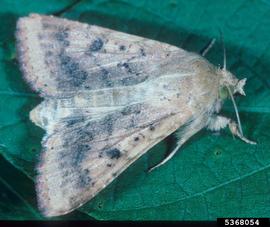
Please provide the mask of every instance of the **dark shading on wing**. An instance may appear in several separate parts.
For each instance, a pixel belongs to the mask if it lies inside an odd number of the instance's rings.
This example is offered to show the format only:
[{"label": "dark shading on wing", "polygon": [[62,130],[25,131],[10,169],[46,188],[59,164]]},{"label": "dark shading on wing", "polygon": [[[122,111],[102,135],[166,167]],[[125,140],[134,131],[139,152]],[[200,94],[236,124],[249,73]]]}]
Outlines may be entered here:
[{"label": "dark shading on wing", "polygon": [[145,105],[138,106],[134,105],[122,110],[88,122],[79,119],[76,121],[65,121],[59,125],[60,129],[45,139],[43,143],[44,150],[42,156],[38,169],[39,174],[37,184],[39,203],[41,209],[46,216],[54,216],[67,213],[77,208],[92,198],[130,165],[154,145],[173,132],[184,122],[187,121],[187,114],[177,112],[174,108],[155,108]]},{"label": "dark shading on wing", "polygon": [[[26,79],[36,91],[40,92],[42,96],[71,96],[78,91],[86,90],[95,90],[104,88],[135,85],[151,78],[155,78],[166,73],[176,72],[180,62],[189,62],[194,56],[179,48],[163,43],[123,33],[100,27],[48,16],[42,16],[34,14],[28,17],[22,18],[18,22],[16,35],[17,41],[18,56],[22,70]],[[182,64],[181,73],[189,69],[182,67],[186,64]]]}]

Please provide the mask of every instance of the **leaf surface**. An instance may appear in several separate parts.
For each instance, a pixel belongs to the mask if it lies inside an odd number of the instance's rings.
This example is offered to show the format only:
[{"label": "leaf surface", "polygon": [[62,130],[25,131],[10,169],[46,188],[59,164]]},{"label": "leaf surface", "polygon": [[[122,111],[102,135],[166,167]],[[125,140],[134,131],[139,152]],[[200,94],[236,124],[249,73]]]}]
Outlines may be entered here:
[{"label": "leaf surface", "polygon": [[[215,65],[222,64],[223,60],[222,46],[218,30],[222,31],[227,52],[227,68],[239,78],[247,77],[246,97],[238,97],[236,101],[239,108],[244,133],[248,138],[258,141],[258,146],[252,146],[232,138],[228,130],[223,130],[217,135],[205,130],[192,137],[171,161],[151,173],[147,173],[148,168],[158,163],[175,144],[174,139],[170,138],[159,144],[135,163],[107,188],[91,201],[82,207],[80,211],[97,219],[110,220],[213,220],[218,217],[235,216],[248,216],[265,217],[270,216],[270,151],[270,78],[270,4],[266,1],[230,0],[226,1],[202,0],[189,1],[179,0],[136,1],[122,0],[106,1],[102,0],[84,1],[29,1],[1,1],[0,16],[5,23],[0,29],[0,152],[10,163],[30,177],[34,177],[34,168],[40,149],[40,142],[44,132],[29,121],[28,112],[42,100],[33,93],[24,82],[15,59],[14,42],[15,21],[20,16],[33,12],[48,14],[54,13],[67,18],[111,28],[176,45],[190,51],[198,52],[213,38],[217,38],[217,42],[206,57]],[[223,106],[223,115],[235,118],[233,107],[229,100]],[[3,211],[0,216],[10,218]],[[10,203],[8,197],[5,203]],[[32,196],[36,196],[33,189]]]}]

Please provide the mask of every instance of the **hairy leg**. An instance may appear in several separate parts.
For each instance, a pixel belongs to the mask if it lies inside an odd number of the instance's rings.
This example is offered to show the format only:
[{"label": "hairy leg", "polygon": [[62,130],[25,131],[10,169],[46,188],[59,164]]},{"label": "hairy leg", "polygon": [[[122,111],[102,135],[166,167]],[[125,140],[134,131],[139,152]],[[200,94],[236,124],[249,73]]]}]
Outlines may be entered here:
[{"label": "hairy leg", "polygon": [[243,135],[239,130],[238,124],[236,122],[229,118],[227,118],[223,116],[214,116],[210,121],[207,127],[209,129],[215,131],[219,131],[219,130],[224,128],[228,126],[230,130],[233,135],[238,137],[245,142],[251,144],[255,144],[257,143],[250,140],[243,136]]}]

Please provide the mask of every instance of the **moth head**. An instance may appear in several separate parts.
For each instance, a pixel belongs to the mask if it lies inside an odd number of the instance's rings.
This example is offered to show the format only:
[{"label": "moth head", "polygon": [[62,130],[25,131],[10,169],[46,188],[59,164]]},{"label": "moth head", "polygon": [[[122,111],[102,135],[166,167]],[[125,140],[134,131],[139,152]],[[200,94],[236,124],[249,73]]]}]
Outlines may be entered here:
[{"label": "moth head", "polygon": [[235,77],[232,73],[224,69],[219,69],[219,73],[218,73],[221,77],[220,83],[221,87],[220,92],[220,97],[223,99],[229,97],[228,90],[230,90],[233,95],[238,94],[245,96],[246,95],[244,89],[245,84],[247,79],[245,78],[240,80]]},{"label": "moth head", "polygon": [[[245,93],[243,89],[243,88],[246,82],[246,78],[241,80],[238,80],[233,74],[226,70],[226,67],[224,67],[224,68],[220,70],[221,76],[221,87],[219,94],[221,99],[226,99],[224,98],[230,97],[233,104],[237,119],[239,131],[240,131],[241,136],[243,136],[241,123],[239,115],[238,110],[236,103],[234,99],[234,95],[237,94],[244,95],[245,97]],[[222,96],[223,94],[223,98]]]},{"label": "moth head", "polygon": [[221,78],[220,83],[221,90],[226,90],[231,94],[227,94],[226,98],[230,95],[233,100],[233,94],[239,94],[244,96],[246,95],[243,88],[246,82],[246,78],[239,80],[238,80],[236,76],[234,76],[231,72],[227,71],[227,70],[226,49],[224,44],[222,32],[220,31],[221,38],[223,46],[223,67],[218,69],[218,74],[219,74]]}]

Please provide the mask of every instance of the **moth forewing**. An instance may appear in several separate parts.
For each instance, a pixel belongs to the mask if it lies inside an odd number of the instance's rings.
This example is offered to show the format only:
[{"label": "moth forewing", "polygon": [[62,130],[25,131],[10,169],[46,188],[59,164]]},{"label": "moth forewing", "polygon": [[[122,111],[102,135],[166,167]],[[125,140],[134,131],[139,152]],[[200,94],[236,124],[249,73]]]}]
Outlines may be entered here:
[{"label": "moth forewing", "polygon": [[[180,114],[177,114],[163,119],[151,125],[131,134],[127,132],[128,135],[124,136],[120,139],[109,139],[114,142],[109,146],[103,141],[92,141],[91,145],[95,152],[90,153],[91,151],[87,150],[84,159],[69,157],[79,154],[74,154],[70,152],[67,156],[62,157],[60,162],[58,153],[48,153],[49,146],[59,146],[60,141],[58,139],[53,141],[49,140],[44,144],[47,150],[42,158],[42,164],[39,169],[40,173],[38,177],[38,185],[37,183],[39,203],[45,216],[52,216],[65,214],[77,208],[92,198],[112,181],[125,169],[153,146],[171,133],[176,130],[181,120]],[[44,181],[48,187],[44,189]],[[68,173],[65,171],[71,171]]]},{"label": "moth forewing", "polygon": [[213,125],[215,129],[221,128],[220,118],[215,118],[220,109],[221,103],[219,94],[220,88],[226,82],[235,87],[238,80],[228,80],[229,75],[221,74],[219,70],[202,57],[171,45],[152,40],[92,25],[85,24],[55,17],[35,14],[21,18],[17,24],[17,41],[18,57],[24,76],[34,90],[40,93],[45,100],[30,113],[31,120],[47,131],[43,140],[41,158],[37,167],[38,171],[37,180],[37,194],[39,207],[45,216],[55,216],[68,213],[86,203],[111,182],[132,163],[156,144],[179,128],[183,128],[179,140],[178,145],[168,160],[185,141],[202,128]]}]

